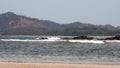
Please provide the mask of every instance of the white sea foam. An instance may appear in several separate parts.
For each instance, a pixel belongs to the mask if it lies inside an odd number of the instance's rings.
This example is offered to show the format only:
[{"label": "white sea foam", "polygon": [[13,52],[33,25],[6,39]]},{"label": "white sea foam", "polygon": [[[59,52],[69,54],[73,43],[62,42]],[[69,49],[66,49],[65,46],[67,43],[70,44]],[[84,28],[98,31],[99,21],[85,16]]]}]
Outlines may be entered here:
[{"label": "white sea foam", "polygon": [[0,39],[2,41],[16,41],[21,42],[19,41],[24,42],[65,42],[78,43],[91,43],[98,44],[111,43],[120,43],[120,40],[73,40],[75,39],[71,40],[65,40],[61,39],[58,37],[49,37],[46,39]]},{"label": "white sea foam", "polygon": [[25,41],[23,42],[31,41],[35,41],[33,40],[26,39],[26,40],[19,39],[1,39],[1,41]]},{"label": "white sea foam", "polygon": [[60,40],[60,38],[58,37],[47,37],[48,40]]},{"label": "white sea foam", "polygon": [[105,42],[112,43],[120,43],[120,40],[105,40]]},{"label": "white sea foam", "polygon": [[23,40],[21,39],[1,39],[1,41],[16,41],[21,42],[19,41],[24,42],[57,42],[68,41],[66,40],[61,40],[49,39],[40,39],[42,40],[32,39],[34,40],[28,39]]},{"label": "white sea foam", "polygon": [[103,44],[105,42],[101,40],[68,40],[68,42],[72,42],[76,43],[74,42],[85,43],[92,43],[99,44]]},{"label": "white sea foam", "polygon": [[98,40],[63,40],[59,38],[49,38],[47,39],[32,39],[34,40],[28,39],[23,39],[25,40],[21,39],[1,39],[1,41],[14,41],[21,42],[19,41],[24,42],[69,42],[76,43],[74,42],[83,43],[92,43],[101,44],[105,42]]}]

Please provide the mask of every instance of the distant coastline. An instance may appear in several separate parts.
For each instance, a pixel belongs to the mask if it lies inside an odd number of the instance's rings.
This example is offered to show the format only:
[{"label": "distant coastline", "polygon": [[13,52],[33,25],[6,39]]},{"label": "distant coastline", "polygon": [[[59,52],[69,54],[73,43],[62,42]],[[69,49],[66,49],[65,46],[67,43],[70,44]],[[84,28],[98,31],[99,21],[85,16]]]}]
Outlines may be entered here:
[{"label": "distant coastline", "polygon": [[109,24],[103,25],[97,25],[85,23],[77,22],[75,22],[67,24],[60,24],[52,21],[46,20],[40,20],[35,18],[25,17],[27,16],[18,15],[12,12],[8,12],[6,13],[0,14],[0,35],[42,35],[57,36],[78,36],[82,35],[93,36],[107,36],[120,35],[120,26],[118,26],[116,27]]}]

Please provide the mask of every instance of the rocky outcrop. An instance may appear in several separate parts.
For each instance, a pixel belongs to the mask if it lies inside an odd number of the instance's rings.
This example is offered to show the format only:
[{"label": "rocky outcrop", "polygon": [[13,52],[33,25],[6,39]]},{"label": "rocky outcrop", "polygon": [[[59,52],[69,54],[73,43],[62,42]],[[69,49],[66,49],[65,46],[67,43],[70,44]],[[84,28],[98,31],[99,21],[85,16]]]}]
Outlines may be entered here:
[{"label": "rocky outcrop", "polygon": [[113,37],[105,38],[105,40],[120,40],[120,36],[115,36]]},{"label": "rocky outcrop", "polygon": [[83,36],[78,36],[71,39],[85,39],[90,40],[95,39],[93,37]]}]

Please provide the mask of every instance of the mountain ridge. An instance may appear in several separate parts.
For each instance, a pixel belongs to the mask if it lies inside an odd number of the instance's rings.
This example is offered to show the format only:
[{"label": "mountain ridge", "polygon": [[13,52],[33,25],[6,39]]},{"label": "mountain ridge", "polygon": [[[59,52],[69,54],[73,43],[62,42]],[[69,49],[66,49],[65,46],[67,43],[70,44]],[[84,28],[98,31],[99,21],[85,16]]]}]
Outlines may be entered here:
[{"label": "mountain ridge", "polygon": [[[116,27],[109,24],[103,25],[96,25],[88,23],[75,22],[67,24],[59,24],[59,23],[48,20],[40,20],[36,18],[32,18],[21,15],[18,15],[12,12],[5,12],[7,13],[0,14],[0,32],[1,32],[0,34],[3,35],[82,35],[84,34],[89,35],[93,35],[91,34],[90,33],[94,32],[94,34],[97,30],[98,34],[101,30],[103,32],[105,31],[118,31],[119,33],[120,27],[120,26]],[[89,34],[89,30],[90,32]],[[102,33],[104,34],[106,33]],[[97,33],[96,34],[97,36]]]}]

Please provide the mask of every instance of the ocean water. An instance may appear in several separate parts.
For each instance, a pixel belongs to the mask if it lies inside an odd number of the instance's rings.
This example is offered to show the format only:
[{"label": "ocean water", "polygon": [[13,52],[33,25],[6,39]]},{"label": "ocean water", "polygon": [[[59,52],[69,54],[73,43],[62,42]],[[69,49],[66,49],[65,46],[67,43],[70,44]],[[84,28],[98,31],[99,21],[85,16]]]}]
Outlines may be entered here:
[{"label": "ocean water", "polygon": [[106,64],[119,65],[120,63],[120,43],[116,43],[114,42],[110,43],[110,42],[102,44],[84,43],[77,43],[63,42],[65,41],[59,42],[51,42],[29,41],[5,41],[1,40],[2,39],[14,39],[26,40],[24,39],[31,40],[31,39],[33,40],[37,38],[41,38],[41,36],[0,36],[0,57],[0,62],[21,62],[38,63],[66,63],[83,64]]}]

